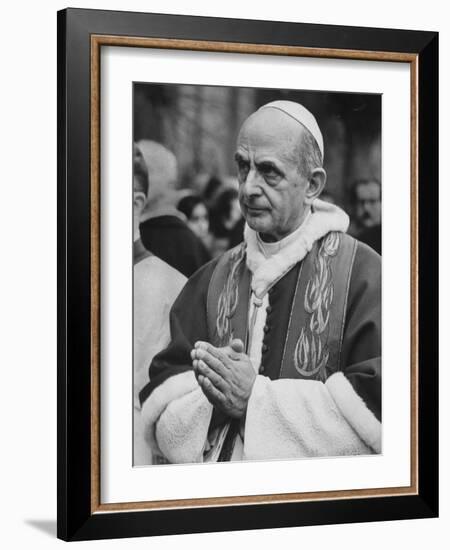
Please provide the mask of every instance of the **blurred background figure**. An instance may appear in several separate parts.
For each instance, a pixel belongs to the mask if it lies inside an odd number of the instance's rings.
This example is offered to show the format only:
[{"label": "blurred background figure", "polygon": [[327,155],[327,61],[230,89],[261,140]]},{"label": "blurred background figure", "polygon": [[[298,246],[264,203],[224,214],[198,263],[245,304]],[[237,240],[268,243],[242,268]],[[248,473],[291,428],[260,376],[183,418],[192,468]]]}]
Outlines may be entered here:
[{"label": "blurred background figure", "polygon": [[178,209],[185,215],[188,226],[191,230],[203,243],[208,248],[210,247],[209,218],[209,214],[205,203],[201,197],[197,195],[185,195],[178,203]]},{"label": "blurred background figure", "polygon": [[209,256],[201,240],[190,230],[185,221],[185,217],[176,207],[178,200],[177,188],[178,176],[177,162],[173,153],[159,143],[149,140],[139,140],[138,146],[142,153],[148,172],[148,176],[151,183],[146,204],[141,217],[140,232],[141,238],[145,248],[155,254],[187,277],[191,276],[196,270],[209,260]]},{"label": "blurred background figure", "polygon": [[223,189],[224,185],[221,179],[216,176],[211,176],[208,180],[204,188],[203,193],[203,197],[206,205],[211,208],[218,195]]},{"label": "blurred background figure", "polygon": [[152,452],[148,443],[144,438],[141,422],[139,397],[139,392],[148,381],[148,369],[154,355],[166,346],[170,340],[169,313],[172,304],[184,285],[186,278],[162,260],[152,254],[144,247],[140,238],[139,229],[141,215],[147,199],[149,185],[148,172],[141,152],[138,147],[134,145],[133,158],[133,223],[134,237],[133,241],[134,309],[133,384],[134,390],[133,465],[152,464]]},{"label": "blurred background figure", "polygon": [[228,188],[219,193],[216,200],[211,209],[211,230],[213,237],[212,256],[216,257],[224,252],[240,243],[243,239],[243,233],[245,221],[242,215],[238,198],[238,191],[233,188]]},{"label": "blurred background figure", "polygon": [[369,179],[360,179],[355,181],[352,188],[354,205],[354,214],[352,230],[357,238],[361,241],[367,244],[380,254],[382,250],[381,227],[381,183],[375,178]]}]

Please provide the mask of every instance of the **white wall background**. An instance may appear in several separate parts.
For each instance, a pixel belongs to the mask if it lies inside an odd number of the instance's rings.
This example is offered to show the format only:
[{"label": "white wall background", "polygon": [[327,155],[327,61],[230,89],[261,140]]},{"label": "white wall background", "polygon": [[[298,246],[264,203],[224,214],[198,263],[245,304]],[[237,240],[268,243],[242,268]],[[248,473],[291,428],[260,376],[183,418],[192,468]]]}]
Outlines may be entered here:
[{"label": "white wall background", "polygon": [[[56,10],[66,7],[66,3],[50,0],[45,3],[34,3],[27,0],[14,5],[10,2],[2,6],[0,113],[0,247],[2,262],[0,272],[0,398],[1,438],[0,469],[0,543],[3,548],[53,548],[64,543],[55,539],[56,497]],[[449,456],[450,452],[449,424],[450,410],[447,394],[450,378],[443,351],[449,324],[444,317],[450,291],[443,287],[441,291],[441,438],[441,519],[351,525],[298,528],[264,531],[105,541],[84,543],[84,547],[143,548],[151,544],[153,549],[197,548],[240,548],[245,546],[289,548],[324,547],[371,550],[398,545],[414,550],[431,544],[438,549],[447,547],[450,534]],[[99,0],[95,2],[77,1],[76,7],[111,9],[335,24],[418,29],[440,31],[440,71],[441,121],[449,121],[450,73],[450,21],[443,2],[436,0],[403,3],[381,0],[371,3],[351,0],[302,3],[282,0],[266,5],[238,0],[228,0],[221,5],[205,0],[187,3],[180,0],[155,0],[151,2]],[[441,122],[441,281],[448,280],[447,241],[449,217],[443,206],[450,203],[448,164],[444,163],[450,149],[448,127]],[[27,135],[20,119],[34,121]],[[27,96],[23,91],[30,81]]]}]

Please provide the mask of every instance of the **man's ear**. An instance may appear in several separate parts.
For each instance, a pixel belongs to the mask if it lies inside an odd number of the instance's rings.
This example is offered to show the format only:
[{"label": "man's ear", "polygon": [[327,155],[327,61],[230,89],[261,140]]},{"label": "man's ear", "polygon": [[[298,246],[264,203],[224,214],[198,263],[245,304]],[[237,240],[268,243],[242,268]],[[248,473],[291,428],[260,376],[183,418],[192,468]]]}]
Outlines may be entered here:
[{"label": "man's ear", "polygon": [[133,203],[134,209],[138,211],[139,212],[141,212],[144,206],[146,201],[146,197],[144,193],[139,191],[135,191],[133,194]]},{"label": "man's ear", "polygon": [[318,198],[325,186],[327,177],[324,168],[317,168],[312,171],[305,194],[305,200],[306,204],[310,204],[317,198]]}]

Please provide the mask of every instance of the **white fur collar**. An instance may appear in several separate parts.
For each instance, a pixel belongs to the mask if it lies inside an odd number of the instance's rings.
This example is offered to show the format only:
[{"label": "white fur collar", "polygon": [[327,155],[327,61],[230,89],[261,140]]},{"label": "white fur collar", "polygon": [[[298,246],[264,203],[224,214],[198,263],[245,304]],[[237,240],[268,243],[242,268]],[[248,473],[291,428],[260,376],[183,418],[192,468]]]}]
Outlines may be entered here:
[{"label": "white fur collar", "polygon": [[247,247],[247,266],[253,275],[251,285],[253,291],[257,297],[261,298],[273,284],[291,269],[293,265],[302,260],[311,249],[315,241],[321,238],[331,231],[337,231],[346,232],[349,224],[349,217],[343,210],[332,204],[316,199],[313,204],[311,213],[296,232],[297,238],[293,240],[290,235],[281,241],[279,250],[270,256],[266,258],[258,242],[257,233],[245,225],[244,237]]}]

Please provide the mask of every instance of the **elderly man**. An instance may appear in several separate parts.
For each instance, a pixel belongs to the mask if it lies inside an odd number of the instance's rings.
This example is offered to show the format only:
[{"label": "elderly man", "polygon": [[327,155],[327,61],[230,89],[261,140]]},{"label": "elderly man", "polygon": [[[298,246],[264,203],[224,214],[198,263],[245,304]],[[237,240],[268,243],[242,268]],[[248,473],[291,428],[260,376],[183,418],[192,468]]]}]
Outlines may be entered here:
[{"label": "elderly man", "polygon": [[170,340],[169,317],[170,308],[184,285],[186,278],[180,273],[145,249],[139,235],[139,226],[141,213],[147,198],[149,184],[147,170],[140,150],[135,146],[134,150],[133,191],[133,225],[134,229],[133,252],[134,274],[134,430],[133,461],[134,465],[143,465],[152,463],[152,455],[150,446],[144,436],[140,412],[139,392],[148,380],[147,373],[147,368],[154,355],[166,347]]},{"label": "elderly man", "polygon": [[343,211],[318,199],[327,179],[323,164],[324,151],[322,135],[314,116],[301,105],[286,101],[276,101],[263,106],[245,121],[239,134],[236,154],[241,208],[247,224],[243,243],[207,265],[190,278],[171,311],[172,342],[154,359],[150,368],[150,382],[140,394],[144,426],[155,450],[171,463],[372,454],[381,452],[380,259],[372,250],[345,234],[349,220]]}]

